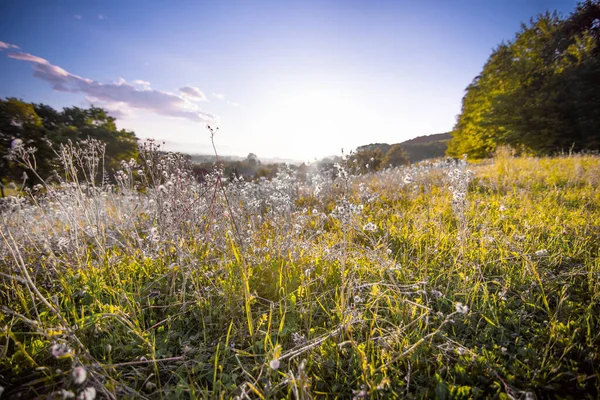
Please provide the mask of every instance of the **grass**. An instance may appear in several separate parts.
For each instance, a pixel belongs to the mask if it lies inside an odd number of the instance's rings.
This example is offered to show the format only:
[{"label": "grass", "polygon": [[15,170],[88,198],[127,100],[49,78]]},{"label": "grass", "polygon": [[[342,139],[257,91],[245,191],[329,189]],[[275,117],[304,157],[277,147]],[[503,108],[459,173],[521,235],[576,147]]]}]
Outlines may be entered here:
[{"label": "grass", "polygon": [[[341,165],[337,177],[313,175],[304,180],[285,170],[272,180],[256,183],[228,182],[216,171],[197,184],[180,156],[153,152],[150,147],[137,163],[126,163],[117,185],[50,184],[28,199],[9,199],[0,218],[0,383],[7,398],[91,396],[92,388],[101,398],[298,398],[524,398],[598,398],[600,383],[600,158],[582,155],[548,158],[512,158],[507,155],[477,166],[443,161],[352,177]],[[87,373],[83,379],[73,371],[82,365]]]}]

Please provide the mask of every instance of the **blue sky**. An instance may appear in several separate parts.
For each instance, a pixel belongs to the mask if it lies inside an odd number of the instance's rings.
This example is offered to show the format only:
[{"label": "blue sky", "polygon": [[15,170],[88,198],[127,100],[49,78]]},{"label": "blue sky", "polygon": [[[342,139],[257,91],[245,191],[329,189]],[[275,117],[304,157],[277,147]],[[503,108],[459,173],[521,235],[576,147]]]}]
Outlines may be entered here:
[{"label": "blue sky", "polygon": [[577,0],[297,1],[53,1],[3,0],[0,11],[0,97],[17,97],[26,101],[46,103],[54,107],[99,105],[113,111],[121,128],[133,129],[140,138],[150,137],[166,142],[167,149],[196,153],[209,153],[211,148],[205,124],[212,121],[221,127],[215,142],[221,154],[244,155],[252,152],[261,157],[281,157],[309,160],[375,142],[396,143],[420,135],[451,131],[459,112],[464,89],[479,72],[494,47],[502,41],[512,39],[522,23],[547,10],[557,10],[567,16],[576,6]]}]

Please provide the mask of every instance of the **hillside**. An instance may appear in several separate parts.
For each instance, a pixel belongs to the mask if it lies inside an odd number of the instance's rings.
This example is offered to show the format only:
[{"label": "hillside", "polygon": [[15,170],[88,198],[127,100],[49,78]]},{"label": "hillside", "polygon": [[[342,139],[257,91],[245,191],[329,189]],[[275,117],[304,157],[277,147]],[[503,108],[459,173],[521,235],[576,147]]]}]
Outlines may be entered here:
[{"label": "hillside", "polygon": [[[445,155],[448,143],[452,137],[450,133],[443,133],[421,136],[399,143],[404,148],[408,154],[410,163],[413,163],[428,159],[444,157]],[[379,150],[384,155],[394,144],[380,143],[374,143],[367,145],[361,146],[356,149],[356,152]]]}]

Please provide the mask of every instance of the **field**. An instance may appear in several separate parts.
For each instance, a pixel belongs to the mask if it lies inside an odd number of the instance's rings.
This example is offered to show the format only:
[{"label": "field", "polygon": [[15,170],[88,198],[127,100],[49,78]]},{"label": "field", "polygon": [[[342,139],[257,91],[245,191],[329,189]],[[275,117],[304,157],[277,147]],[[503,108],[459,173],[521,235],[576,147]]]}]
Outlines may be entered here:
[{"label": "field", "polygon": [[97,184],[100,146],[91,142],[87,148],[62,148],[66,177],[37,187],[26,196],[5,199],[0,216],[0,382],[6,398],[188,398],[290,399],[331,398],[481,398],[522,399],[551,398],[596,399],[600,392],[600,158],[586,154],[549,158],[513,158],[505,152],[488,162],[473,166],[463,161],[436,161],[354,177],[351,165],[340,165],[333,173],[300,175],[282,169],[276,178],[253,183],[226,179],[216,170],[198,184],[180,155],[159,153],[147,145],[138,161],[123,162],[116,184]]}]

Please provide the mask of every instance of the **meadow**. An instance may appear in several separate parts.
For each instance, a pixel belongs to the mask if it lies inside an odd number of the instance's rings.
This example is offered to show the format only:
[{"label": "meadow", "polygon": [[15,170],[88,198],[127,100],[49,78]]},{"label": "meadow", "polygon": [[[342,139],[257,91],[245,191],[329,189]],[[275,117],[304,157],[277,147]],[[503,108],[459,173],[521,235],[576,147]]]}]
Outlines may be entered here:
[{"label": "meadow", "polygon": [[[437,160],[357,176],[351,163],[342,163],[329,173],[300,175],[282,168],[274,179],[251,182],[224,177],[218,168],[198,182],[182,155],[159,152],[151,141],[143,146],[138,160],[123,161],[114,185],[102,177],[103,144],[90,140],[82,146],[63,146],[60,151],[64,174],[2,201],[0,219],[0,384],[4,398],[276,399],[347,398],[530,399],[552,398],[597,399],[600,392],[600,158],[589,154],[542,158],[514,157],[507,151],[498,152],[496,158],[477,165],[461,160]],[[22,148],[14,156],[34,168],[32,153]]]}]

